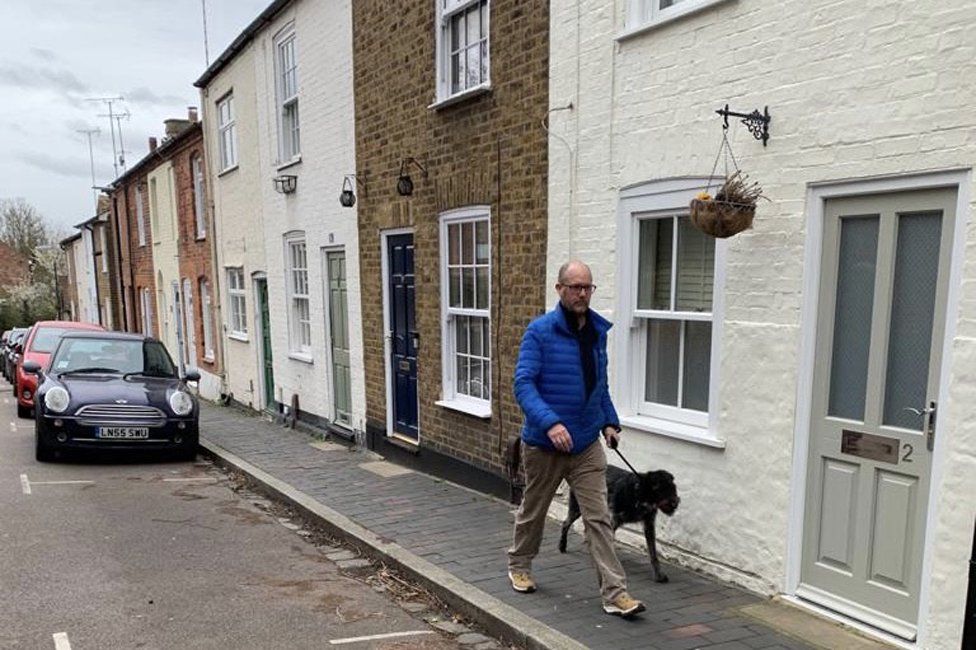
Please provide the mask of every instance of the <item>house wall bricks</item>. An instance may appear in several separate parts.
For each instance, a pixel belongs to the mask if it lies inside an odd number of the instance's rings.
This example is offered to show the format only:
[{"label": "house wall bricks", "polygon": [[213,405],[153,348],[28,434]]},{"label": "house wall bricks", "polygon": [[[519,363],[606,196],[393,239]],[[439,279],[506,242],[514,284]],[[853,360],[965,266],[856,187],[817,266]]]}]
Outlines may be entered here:
[{"label": "house wall bricks", "polygon": [[[122,244],[120,254],[120,266],[123,270],[122,275],[123,294],[131,307],[127,312],[127,331],[146,332],[143,309],[143,291],[148,289],[151,315],[151,327],[147,334],[159,337],[159,313],[156,303],[156,284],[152,256],[152,234],[149,221],[149,194],[146,167],[139,166],[117,182],[114,196]],[[143,225],[143,243],[140,244],[137,202],[142,203]]]},{"label": "house wall bricks", "polygon": [[[525,325],[544,310],[549,297],[544,287],[546,232],[547,145],[542,123],[548,107],[548,2],[497,0],[490,5],[491,91],[451,106],[429,108],[436,98],[434,2],[414,3],[391,10],[389,3],[366,0],[353,4],[357,168],[367,179],[369,193],[360,193],[359,221],[368,425],[378,431],[386,431],[387,406],[384,343],[381,231],[408,226],[414,230],[417,328],[420,334],[418,361],[420,445],[495,473],[502,473],[505,439],[520,430],[521,414],[512,394],[512,378],[517,350]],[[485,203],[491,207],[492,295],[492,417],[485,421],[434,404],[442,395],[440,256],[439,214],[447,209]],[[415,168],[409,169],[416,188],[411,198],[400,198],[394,190],[402,158],[414,156],[429,170],[426,178]]]},{"label": "house wall bricks", "polygon": [[28,282],[28,258],[4,242],[0,242],[0,290],[24,283]]},{"label": "house wall bricks", "polygon": [[[625,242],[615,218],[621,188],[655,179],[709,175],[721,137],[720,119],[713,111],[726,105],[745,112],[768,105],[772,117],[770,145],[765,149],[735,120],[728,132],[740,166],[761,183],[770,201],[760,205],[754,229],[729,240],[723,336],[716,435],[727,443],[722,451],[637,430],[625,431],[628,458],[639,468],[664,467],[675,472],[682,494],[682,509],[660,535],[692,564],[770,593],[785,590],[792,490],[803,486],[792,470],[801,349],[803,288],[809,184],[937,170],[971,169],[976,156],[973,77],[976,72],[976,46],[967,35],[976,21],[976,6],[964,0],[906,5],[895,11],[855,3],[741,0],[726,2],[635,36],[621,39],[627,2],[584,0],[553,5],[550,95],[554,107],[573,103],[573,110],[553,112],[549,188],[550,221],[547,284],[552,284],[560,261],[571,254],[591,262],[600,288],[593,305],[612,319],[622,287],[616,287],[619,248]],[[950,372],[950,403],[941,405],[945,451],[936,455],[937,505],[928,534],[935,538],[919,648],[958,647],[966,587],[966,566],[976,505],[961,506],[958,495],[976,494],[976,377],[976,229],[967,227],[962,284]],[[611,373],[622,362],[611,358]]]}]

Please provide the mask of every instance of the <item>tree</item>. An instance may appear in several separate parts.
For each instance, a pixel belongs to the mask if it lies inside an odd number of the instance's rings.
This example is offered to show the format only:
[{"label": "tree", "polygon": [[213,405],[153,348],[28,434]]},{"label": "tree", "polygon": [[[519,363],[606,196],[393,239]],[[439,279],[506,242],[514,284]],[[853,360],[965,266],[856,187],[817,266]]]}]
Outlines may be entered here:
[{"label": "tree", "polygon": [[49,243],[50,239],[49,229],[43,217],[37,209],[22,198],[0,200],[0,240],[4,241],[9,245],[28,257],[32,257],[37,246]]}]

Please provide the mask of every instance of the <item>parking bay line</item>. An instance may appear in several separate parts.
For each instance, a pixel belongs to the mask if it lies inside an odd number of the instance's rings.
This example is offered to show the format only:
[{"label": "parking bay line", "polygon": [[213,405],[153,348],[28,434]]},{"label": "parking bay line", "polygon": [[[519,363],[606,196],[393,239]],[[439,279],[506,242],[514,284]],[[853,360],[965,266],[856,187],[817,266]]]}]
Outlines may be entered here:
[{"label": "parking bay line", "polygon": [[418,631],[398,632],[373,635],[330,640],[329,643],[332,645],[342,645],[368,641],[404,637],[411,636],[435,634],[430,630],[420,630]]},{"label": "parking bay line", "polygon": [[32,495],[32,486],[43,485],[61,485],[84,484],[94,484],[94,481],[88,480],[73,480],[51,481],[35,481],[31,482],[26,474],[21,474],[20,477],[22,489],[25,495]]},{"label": "parking bay line", "polygon": [[188,478],[164,478],[163,481],[166,482],[203,482],[214,483],[218,482],[218,478],[208,477],[190,477]]},{"label": "parking bay line", "polygon": [[53,633],[53,638],[55,646],[55,650],[71,650],[71,646],[68,637],[66,633],[61,632],[59,633]]},{"label": "parking bay line", "polygon": [[21,474],[20,477],[21,482],[22,490],[25,495],[31,495],[31,487],[30,483],[26,474]]}]

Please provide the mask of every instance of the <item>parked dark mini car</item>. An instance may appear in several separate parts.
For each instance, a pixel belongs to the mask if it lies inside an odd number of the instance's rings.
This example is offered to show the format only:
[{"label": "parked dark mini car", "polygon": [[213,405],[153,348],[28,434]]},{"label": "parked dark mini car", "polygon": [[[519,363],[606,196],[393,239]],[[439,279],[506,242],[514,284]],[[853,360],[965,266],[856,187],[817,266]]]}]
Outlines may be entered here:
[{"label": "parked dark mini car", "polygon": [[162,342],[141,335],[106,332],[78,332],[64,334],[45,368],[32,361],[23,362],[22,369],[39,376],[35,417],[36,458],[40,461],[52,461],[57,452],[70,449],[129,449],[169,451],[184,459],[195,458],[199,436],[199,406],[185,382],[199,380],[199,372],[189,371],[181,378]]},{"label": "parked dark mini car", "polygon": [[29,328],[14,328],[8,332],[7,338],[0,349],[0,367],[4,376],[9,382],[14,383],[15,372],[16,366],[19,359],[19,353],[17,349],[17,345],[22,343],[29,332]]}]

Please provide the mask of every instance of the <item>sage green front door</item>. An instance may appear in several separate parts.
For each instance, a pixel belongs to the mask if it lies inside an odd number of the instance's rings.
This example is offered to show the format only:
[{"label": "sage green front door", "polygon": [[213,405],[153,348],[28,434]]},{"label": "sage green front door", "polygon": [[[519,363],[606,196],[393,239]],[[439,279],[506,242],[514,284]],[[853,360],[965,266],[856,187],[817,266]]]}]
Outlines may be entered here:
[{"label": "sage green front door", "polygon": [[809,451],[801,578],[798,595],[904,638],[915,638],[941,366],[951,243],[955,213],[955,191],[927,190],[828,200],[826,204]]},{"label": "sage green front door", "polygon": [[270,314],[268,296],[267,282],[264,278],[255,280],[257,299],[258,315],[260,319],[261,337],[261,360],[262,382],[264,390],[264,408],[271,411],[276,410],[276,406],[270,326]]},{"label": "sage green front door", "polygon": [[326,260],[328,288],[329,325],[331,351],[334,417],[333,422],[348,427],[352,424],[351,411],[351,376],[349,342],[346,259],[343,251],[326,252]]}]

